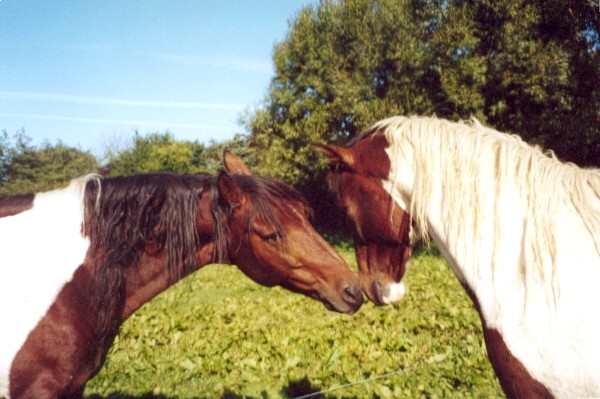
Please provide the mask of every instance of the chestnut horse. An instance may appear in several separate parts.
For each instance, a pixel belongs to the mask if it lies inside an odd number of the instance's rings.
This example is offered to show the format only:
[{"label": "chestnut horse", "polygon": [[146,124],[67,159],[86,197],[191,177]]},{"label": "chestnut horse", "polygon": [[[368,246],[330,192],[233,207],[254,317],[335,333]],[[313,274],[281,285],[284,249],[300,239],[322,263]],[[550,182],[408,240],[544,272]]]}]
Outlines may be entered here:
[{"label": "chestnut horse", "polygon": [[[506,395],[511,398],[600,397],[600,319],[598,309],[600,291],[597,286],[600,279],[600,171],[566,164],[513,136],[484,127],[476,121],[455,123],[435,118],[413,117],[394,117],[375,124],[346,147],[320,145],[319,150],[329,157],[337,184],[334,188],[340,196],[366,245],[385,248],[402,228],[402,212],[409,212],[417,229],[425,241],[431,237],[473,301],[482,321],[488,355]],[[367,260],[371,268],[380,268],[378,256],[369,256]],[[370,200],[369,195],[361,191],[374,190]],[[380,215],[375,219],[364,215]]]},{"label": "chestnut horse", "polygon": [[[398,302],[404,297],[406,290],[402,280],[407,270],[412,251],[418,239],[412,228],[410,218],[407,212],[396,204],[384,188],[381,179],[389,168],[389,161],[387,157],[371,157],[384,149],[385,140],[362,140],[358,137],[347,143],[347,148],[315,144],[315,148],[330,158],[331,173],[328,174],[328,184],[331,192],[336,196],[338,203],[345,211],[354,228],[354,244],[359,273],[364,292],[375,305],[381,306]],[[354,153],[362,158],[346,162],[341,156],[354,156]]]},{"label": "chestnut horse", "polygon": [[229,153],[224,154],[226,171],[217,176],[201,175],[149,174],[101,179],[98,175],[76,180],[67,188],[35,195],[1,198],[0,203],[0,241],[2,245],[0,275],[0,317],[3,323],[0,344],[0,398],[77,398],[82,396],[86,382],[99,371],[121,324],[137,309],[159,293],[204,265],[212,263],[235,263],[245,274],[258,283],[268,286],[278,285],[322,301],[328,309],[346,313],[354,313],[363,304],[359,280],[341,258],[318,234],[309,222],[307,204],[295,190],[275,180],[253,175],[240,159]]}]

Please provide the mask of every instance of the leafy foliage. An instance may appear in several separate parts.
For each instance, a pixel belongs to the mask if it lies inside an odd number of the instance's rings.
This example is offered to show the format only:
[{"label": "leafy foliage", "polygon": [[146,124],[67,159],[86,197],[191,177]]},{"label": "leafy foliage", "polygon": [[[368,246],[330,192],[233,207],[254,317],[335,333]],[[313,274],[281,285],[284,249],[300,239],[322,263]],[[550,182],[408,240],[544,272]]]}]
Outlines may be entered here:
[{"label": "leafy foliage", "polygon": [[247,138],[241,135],[236,135],[232,139],[218,143],[213,141],[207,146],[197,141],[177,141],[171,133],[153,133],[146,135],[135,134],[129,147],[117,152],[108,151],[106,155],[108,162],[107,168],[111,175],[128,175],[156,171],[180,173],[216,173],[222,169],[223,150],[228,150],[243,158],[251,167],[256,165],[253,153],[246,144]]},{"label": "leafy foliage", "polygon": [[221,142],[211,142],[204,153],[205,161],[207,165],[207,170],[211,173],[216,173],[223,168],[223,152],[227,150],[242,158],[247,165],[254,171],[259,170],[254,151],[247,145],[247,136],[236,134],[232,139]]},{"label": "leafy foliage", "polygon": [[98,167],[96,159],[91,153],[66,146],[60,142],[55,145],[45,144],[38,148],[29,144],[30,140],[23,131],[19,131],[11,140],[5,130],[0,138],[0,194],[16,194],[43,191],[66,185],[73,178],[90,173],[96,172]]},{"label": "leafy foliage", "polygon": [[551,148],[562,158],[584,165],[599,165],[600,141],[600,13],[591,2],[575,1],[475,0],[353,0],[331,1],[323,0],[316,6],[303,8],[291,22],[288,37],[276,46],[274,55],[275,73],[262,107],[246,117],[245,124],[252,134],[251,143],[258,151],[259,162],[269,173],[294,184],[303,185],[318,175],[322,162],[310,148],[310,142],[344,142],[379,119],[397,114],[433,114],[452,119],[475,116],[501,130],[520,134],[526,139]]},{"label": "leafy foliage", "polygon": [[255,153],[247,146],[247,137],[237,134],[233,139],[218,143],[212,142],[208,147],[196,141],[177,141],[171,133],[154,133],[146,135],[135,134],[129,146],[122,150],[107,149],[103,158],[108,160],[106,166],[99,168],[97,160],[92,154],[68,147],[59,142],[55,145],[45,144],[38,148],[30,145],[30,138],[21,130],[11,138],[5,130],[0,137],[0,194],[14,194],[45,191],[66,185],[73,178],[98,171],[115,176],[156,171],[180,173],[218,173],[222,168],[223,151],[227,149],[242,157],[251,168],[256,169]]},{"label": "leafy foliage", "polygon": [[[591,2],[573,1],[555,1],[493,0],[465,1],[448,1],[448,7],[442,10],[440,27],[432,34],[431,43],[438,59],[443,92],[448,93],[457,117],[466,117],[468,112],[475,114],[501,130],[520,134],[527,140],[536,142],[554,150],[562,158],[584,165],[600,165],[598,154],[600,150],[600,115],[597,111],[600,105],[600,41],[598,35],[600,24],[600,13]],[[458,34],[457,38],[449,42],[447,38]]]},{"label": "leafy foliage", "polygon": [[[130,397],[191,398],[283,398],[330,390],[317,397],[335,398],[350,397],[503,397],[486,355],[479,319],[464,291],[443,260],[429,253],[424,253],[413,259],[407,283],[409,288],[408,296],[398,305],[380,308],[366,303],[357,314],[350,316],[328,312],[320,303],[278,288],[264,288],[248,280],[236,268],[216,265],[208,266],[163,293],[134,314],[124,325],[102,371],[87,385],[87,397],[126,398]],[[353,263],[353,251],[343,247],[338,248],[349,263]]]},{"label": "leafy foliage", "polygon": [[419,22],[412,18],[412,10],[407,2],[389,1],[354,0],[338,2],[321,2],[317,8],[305,7],[293,21],[287,38],[275,47],[274,60],[276,74],[272,81],[265,105],[246,121],[256,147],[269,150],[259,152],[260,163],[266,166],[271,174],[295,183],[304,183],[312,177],[313,165],[320,162],[308,145],[314,141],[339,142],[352,137],[375,120],[395,113],[428,112],[433,106],[420,86],[413,84],[414,80],[425,79],[427,61],[423,46],[413,34]]},{"label": "leafy foliage", "polygon": [[204,145],[196,141],[190,142],[178,141],[169,133],[154,133],[144,136],[136,132],[131,147],[117,154],[108,154],[109,159],[108,168],[111,175],[126,175],[154,171],[182,173],[189,173],[206,171],[207,165],[203,156],[205,149]]}]

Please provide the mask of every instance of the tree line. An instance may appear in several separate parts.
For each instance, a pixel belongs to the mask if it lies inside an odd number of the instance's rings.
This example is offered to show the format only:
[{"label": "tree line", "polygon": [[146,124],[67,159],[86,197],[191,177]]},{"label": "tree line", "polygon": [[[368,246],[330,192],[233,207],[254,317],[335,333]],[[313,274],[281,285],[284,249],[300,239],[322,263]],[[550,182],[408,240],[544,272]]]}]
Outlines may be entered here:
[{"label": "tree line", "polygon": [[109,176],[129,175],[148,172],[199,173],[216,173],[222,169],[222,154],[225,149],[232,151],[253,163],[253,157],[247,147],[247,138],[239,135],[228,141],[206,145],[197,141],[177,141],[170,132],[142,135],[136,132],[124,150],[105,149],[102,162],[88,151],[67,146],[60,142],[55,144],[45,143],[40,146],[34,146],[24,130],[20,130],[11,136],[4,130],[0,136],[0,195],[11,195],[45,191],[67,185],[73,178],[93,173]]},{"label": "tree line", "polygon": [[259,153],[259,161],[272,173],[298,184],[310,181],[319,170],[313,167],[320,160],[308,144],[313,141],[343,143],[380,119],[398,114],[434,115],[455,120],[474,116],[501,131],[519,134],[526,140],[553,150],[559,158],[585,166],[600,166],[600,9],[597,3],[587,0],[357,0],[331,1],[323,0],[317,6],[303,8],[291,22],[288,36],[274,48],[275,73],[262,107],[245,119],[255,148],[270,149]]},{"label": "tree line", "polygon": [[[240,118],[247,134],[224,143],[179,142],[170,134],[135,135],[129,149],[108,155],[107,172],[112,175],[157,170],[180,172],[214,172],[220,168],[222,149],[228,146],[244,157],[255,170],[281,179],[296,186],[310,198],[327,199],[323,185],[324,162],[311,147],[312,142],[344,143],[379,119],[398,114],[434,115],[455,120],[473,116],[498,130],[518,134],[528,141],[553,150],[559,158],[587,167],[600,165],[600,5],[593,0],[322,0],[318,4],[305,7],[289,20],[288,36],[274,47],[273,60],[275,72],[261,105]],[[0,145],[0,193],[19,192],[50,187],[76,175],[99,169],[98,161],[88,153],[57,144],[31,148],[24,133],[11,138],[5,132]]]}]

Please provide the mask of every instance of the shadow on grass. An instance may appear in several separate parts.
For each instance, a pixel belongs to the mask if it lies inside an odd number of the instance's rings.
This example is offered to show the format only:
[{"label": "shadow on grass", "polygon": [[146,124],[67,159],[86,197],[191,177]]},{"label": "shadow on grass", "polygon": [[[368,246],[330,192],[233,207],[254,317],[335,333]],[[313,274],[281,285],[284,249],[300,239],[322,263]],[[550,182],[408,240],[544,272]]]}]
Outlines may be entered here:
[{"label": "shadow on grass", "polygon": [[[85,399],[180,399],[177,397],[173,396],[157,395],[149,393],[140,395],[131,395],[124,393],[119,392],[115,392],[105,396],[95,394],[95,395],[86,396]],[[221,399],[266,399],[269,397],[266,393],[256,398],[248,396],[240,395],[234,392],[227,391],[219,398]],[[196,396],[191,399],[208,399],[208,397],[202,396]]]},{"label": "shadow on grass", "polygon": [[[321,393],[322,389],[313,385],[307,377],[297,380],[290,381],[288,385],[281,390],[283,396],[290,399],[306,397],[308,399],[326,399],[325,395]],[[85,399],[179,399],[176,397],[161,395],[155,395],[150,393],[134,396],[119,392],[115,392],[107,396],[95,395],[86,396]],[[254,397],[243,395],[227,390],[219,399],[268,399],[270,398],[267,392],[263,391],[260,396]],[[207,397],[201,396],[197,396],[193,399],[208,399]],[[344,396],[345,399],[357,399],[353,396]]]},{"label": "shadow on grass", "polygon": [[326,398],[320,393],[321,389],[313,386],[308,378],[305,377],[300,380],[294,381],[295,380],[290,381],[289,385],[282,390],[282,393],[288,398],[296,398],[306,396],[308,395],[311,399],[321,399]]}]

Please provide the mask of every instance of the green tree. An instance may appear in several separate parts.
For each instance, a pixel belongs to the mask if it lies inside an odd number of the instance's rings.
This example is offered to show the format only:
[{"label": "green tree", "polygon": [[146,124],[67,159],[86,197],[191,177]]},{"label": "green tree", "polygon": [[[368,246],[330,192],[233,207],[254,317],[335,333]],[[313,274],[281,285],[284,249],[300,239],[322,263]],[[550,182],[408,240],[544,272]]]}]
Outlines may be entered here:
[{"label": "green tree", "polygon": [[260,173],[260,168],[257,163],[255,151],[250,146],[248,142],[248,137],[237,133],[232,139],[220,142],[211,141],[204,154],[207,172],[215,174],[223,169],[223,152],[227,150],[242,158],[247,165],[254,171]]},{"label": "green tree", "polygon": [[441,83],[441,89],[457,116],[464,117],[470,112],[503,131],[518,133],[526,139],[554,149],[560,157],[584,165],[599,164],[598,153],[600,141],[599,127],[600,61],[598,31],[600,10],[595,9],[590,2],[555,0],[548,1],[502,0],[450,0],[440,11],[440,24],[432,35],[430,43],[434,52]]},{"label": "green tree", "polygon": [[38,148],[30,145],[30,140],[21,129],[14,137],[14,141],[9,139],[8,134],[4,130],[0,144],[0,194],[18,194],[45,191],[67,185],[71,179],[87,174],[96,172],[98,167],[95,157],[88,152],[69,147],[59,142],[55,146],[47,143]]},{"label": "green tree", "polygon": [[596,1],[554,0],[545,2],[538,0],[541,11],[539,27],[540,40],[545,43],[551,43],[569,55],[565,59],[568,82],[562,94],[560,106],[551,109],[543,115],[539,130],[546,146],[555,150],[558,155],[567,160],[588,166],[600,166],[600,3]]},{"label": "green tree", "polygon": [[352,137],[379,118],[398,113],[417,113],[432,112],[436,99],[429,96],[426,88],[431,85],[428,66],[431,62],[425,43],[418,35],[420,19],[410,2],[389,0],[351,0],[338,2],[323,1],[316,7],[305,7],[292,22],[287,38],[276,46],[274,54],[275,74],[263,106],[245,120],[246,126],[252,133],[252,145],[258,149],[259,162],[271,174],[297,184],[303,184],[312,178],[314,167],[320,160],[308,145],[312,141],[342,142]]},{"label": "green tree", "polygon": [[196,141],[177,141],[171,133],[154,133],[144,136],[136,132],[131,148],[116,154],[107,154],[108,160],[108,168],[111,175],[129,175],[137,173],[156,171],[182,173],[193,173],[206,171],[208,167],[204,154],[206,146]]},{"label": "green tree", "polygon": [[501,130],[519,134],[526,139],[554,149],[560,157],[586,165],[600,165],[600,68],[599,11],[587,0],[348,0],[334,1],[322,0],[318,5],[304,8],[292,19],[287,37],[274,48],[275,73],[262,107],[246,117],[244,123],[251,134],[250,143],[256,150],[258,161],[268,173],[298,185],[310,184],[318,175],[323,163],[310,147],[310,142],[344,142],[379,119],[396,114],[433,114],[452,119],[475,117]]}]

